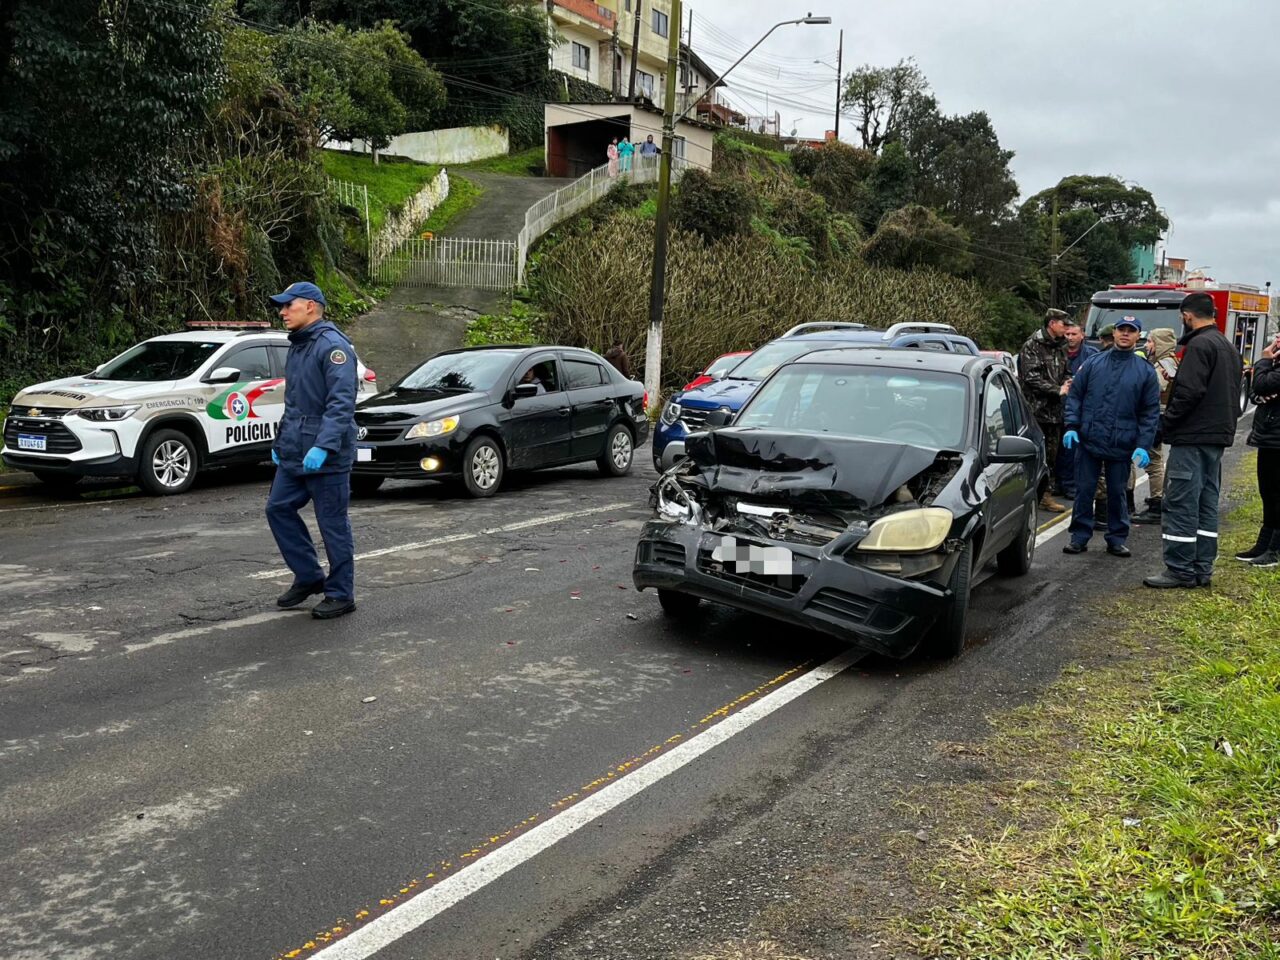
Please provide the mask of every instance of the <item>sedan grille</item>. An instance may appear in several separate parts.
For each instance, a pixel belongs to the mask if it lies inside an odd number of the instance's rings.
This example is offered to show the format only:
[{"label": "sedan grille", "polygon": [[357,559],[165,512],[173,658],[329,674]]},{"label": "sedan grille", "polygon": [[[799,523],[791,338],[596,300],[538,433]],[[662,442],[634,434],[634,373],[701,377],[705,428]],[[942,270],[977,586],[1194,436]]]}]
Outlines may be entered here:
[{"label": "sedan grille", "polygon": [[861,624],[866,622],[873,609],[873,604],[863,599],[842,591],[830,588],[824,588],[816,593],[807,606],[808,610],[845,623]]},{"label": "sedan grille", "polygon": [[406,431],[406,426],[383,426],[362,424],[357,428],[366,431],[364,436],[359,438],[363,442],[385,442],[397,440]]},{"label": "sedan grille", "polygon": [[702,430],[705,426],[708,417],[711,412],[710,410],[698,409],[686,407],[682,407],[680,416],[680,420],[684,423],[688,431],[692,432]]},{"label": "sedan grille", "polygon": [[685,549],[678,544],[662,542],[645,541],[640,544],[640,562],[654,564],[670,566],[683,569],[685,562]]},{"label": "sedan grille", "polygon": [[698,554],[697,567],[700,572],[732,584],[783,599],[793,597],[801,590],[808,578],[804,575],[794,575],[787,576],[758,573],[742,573],[730,570],[712,558],[713,551],[709,549],[701,549]]},{"label": "sedan grille", "polygon": [[79,451],[82,447],[80,440],[61,422],[41,419],[33,419],[11,416],[5,420],[4,431],[4,441],[6,446],[15,451],[19,450],[19,434],[45,436],[46,442],[44,453],[69,454]]}]

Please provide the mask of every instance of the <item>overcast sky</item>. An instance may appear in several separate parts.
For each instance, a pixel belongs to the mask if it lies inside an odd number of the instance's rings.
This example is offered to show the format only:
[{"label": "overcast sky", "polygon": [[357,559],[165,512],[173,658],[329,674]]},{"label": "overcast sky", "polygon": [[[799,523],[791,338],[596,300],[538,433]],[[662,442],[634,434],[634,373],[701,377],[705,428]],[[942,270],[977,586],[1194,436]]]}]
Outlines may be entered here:
[{"label": "overcast sky", "polygon": [[[692,46],[714,67],[723,69],[776,21],[812,14],[832,16],[833,26],[782,26],[727,80],[731,101],[763,115],[766,90],[770,94],[769,112],[780,111],[784,135],[794,126],[801,135],[820,136],[833,120],[836,71],[813,59],[835,63],[838,29],[844,28],[844,70],[866,63],[885,65],[913,56],[925,73],[944,113],[987,111],[1004,147],[1016,152],[1012,166],[1025,199],[1070,173],[1108,174],[1146,186],[1172,222],[1168,255],[1185,258],[1220,281],[1280,284],[1280,0],[816,0],[686,0],[694,12]],[[852,121],[842,120],[842,140],[856,141]]]}]

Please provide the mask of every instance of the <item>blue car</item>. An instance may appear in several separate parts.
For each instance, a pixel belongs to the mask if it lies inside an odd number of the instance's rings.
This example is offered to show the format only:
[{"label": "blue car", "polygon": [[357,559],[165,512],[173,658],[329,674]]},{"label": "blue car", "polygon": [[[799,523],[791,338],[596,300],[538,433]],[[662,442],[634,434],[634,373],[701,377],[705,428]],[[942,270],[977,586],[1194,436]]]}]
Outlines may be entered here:
[{"label": "blue car", "polygon": [[811,351],[833,347],[910,348],[977,356],[980,351],[976,343],[946,324],[905,322],[894,324],[888,330],[871,329],[860,323],[814,322],[797,325],[780,337],[766,344],[741,361],[725,378],[673,396],[663,409],[655,429],[652,446],[654,467],[662,473],[685,455],[685,442],[688,435],[704,429],[709,415],[717,411],[727,417],[736,414],[762,381],[781,365]]}]

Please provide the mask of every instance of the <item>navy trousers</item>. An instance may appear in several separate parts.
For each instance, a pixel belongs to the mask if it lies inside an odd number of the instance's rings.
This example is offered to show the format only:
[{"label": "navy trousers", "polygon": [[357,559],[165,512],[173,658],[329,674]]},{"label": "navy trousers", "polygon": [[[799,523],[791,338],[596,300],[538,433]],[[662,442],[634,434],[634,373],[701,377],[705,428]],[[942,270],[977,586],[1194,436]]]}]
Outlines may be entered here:
[{"label": "navy trousers", "polygon": [[[324,583],[325,597],[344,601],[354,599],[354,542],[348,514],[350,494],[350,475],[346,472],[310,474],[296,474],[277,468],[266,506],[267,520],[283,559],[299,584]],[[326,577],[319,563],[314,543],[299,512],[309,502],[313,502],[317,522],[329,562],[329,573]]]},{"label": "navy trousers", "polygon": [[1217,553],[1221,464],[1224,448],[1219,446],[1189,445],[1171,445],[1165,468],[1164,502],[1161,516],[1164,560],[1171,574],[1184,580],[1203,579],[1211,576]]},{"label": "navy trousers", "polygon": [[1076,472],[1075,476],[1076,494],[1069,532],[1072,542],[1084,544],[1090,540],[1094,531],[1094,498],[1100,474],[1105,471],[1107,498],[1107,528],[1105,539],[1108,546],[1124,546],[1130,531],[1130,525],[1126,494],[1131,465],[1130,460],[1102,460],[1094,456],[1080,444],[1075,447]]}]

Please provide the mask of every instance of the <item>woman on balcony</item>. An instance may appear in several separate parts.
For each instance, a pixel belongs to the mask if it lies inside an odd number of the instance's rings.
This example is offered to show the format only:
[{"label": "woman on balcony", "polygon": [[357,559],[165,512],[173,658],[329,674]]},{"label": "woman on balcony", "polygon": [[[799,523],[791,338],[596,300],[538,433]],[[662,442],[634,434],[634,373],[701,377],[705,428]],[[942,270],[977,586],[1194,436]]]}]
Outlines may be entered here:
[{"label": "woman on balcony", "polygon": [[620,154],[618,144],[618,138],[614,137],[607,149],[608,165],[608,177],[613,178],[618,177],[619,167],[619,158]]},{"label": "woman on balcony", "polygon": [[632,159],[634,151],[634,147],[627,136],[624,135],[619,143],[618,150],[620,158],[620,169],[623,174],[629,174],[632,168]]}]

